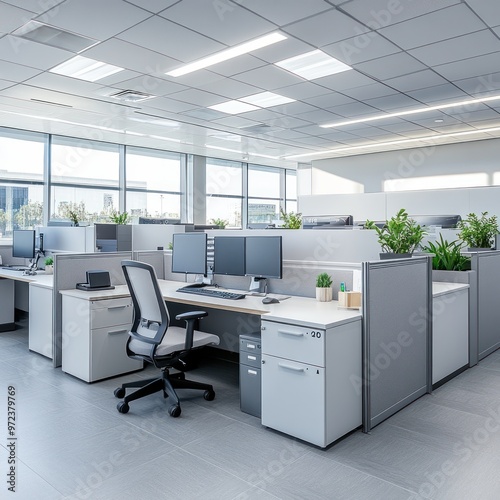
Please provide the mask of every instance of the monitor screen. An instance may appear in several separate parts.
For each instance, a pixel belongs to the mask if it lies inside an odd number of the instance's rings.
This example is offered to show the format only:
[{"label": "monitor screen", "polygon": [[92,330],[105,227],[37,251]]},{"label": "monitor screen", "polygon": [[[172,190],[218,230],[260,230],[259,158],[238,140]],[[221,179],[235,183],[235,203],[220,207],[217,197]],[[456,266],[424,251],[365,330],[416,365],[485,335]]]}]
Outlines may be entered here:
[{"label": "monitor screen", "polygon": [[35,230],[13,230],[13,257],[33,259],[35,256]]},{"label": "monitor screen", "polygon": [[207,274],[207,237],[206,233],[173,233],[172,264],[172,272],[188,274]]},{"label": "monitor screen", "polygon": [[245,276],[245,237],[237,236],[238,237],[224,236],[216,236],[214,239],[214,273],[218,274],[240,276]]},{"label": "monitor screen", "polygon": [[265,278],[273,278],[282,279],[282,236],[246,236],[245,261],[246,261],[245,270],[245,274],[249,276]]}]

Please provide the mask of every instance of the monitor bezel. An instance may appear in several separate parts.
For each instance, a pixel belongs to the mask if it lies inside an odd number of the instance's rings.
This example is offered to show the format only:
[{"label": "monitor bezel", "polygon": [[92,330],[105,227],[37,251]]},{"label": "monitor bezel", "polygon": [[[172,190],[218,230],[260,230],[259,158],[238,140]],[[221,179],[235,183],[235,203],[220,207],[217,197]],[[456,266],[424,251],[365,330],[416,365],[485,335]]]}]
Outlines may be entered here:
[{"label": "monitor bezel", "polygon": [[[214,266],[213,273],[216,274],[228,276],[246,276],[246,250],[245,252],[246,244],[246,236],[214,236]],[[228,272],[220,272],[217,268],[217,248],[218,242],[228,241],[226,240],[236,240],[243,241],[243,253],[242,251],[243,270],[241,274],[237,274]]]},{"label": "monitor bezel", "polygon": [[[174,233],[172,236],[172,265],[171,269],[173,273],[184,274],[184,275],[191,274],[195,274],[207,276],[208,269],[207,258],[207,234],[199,232],[191,232],[189,233]],[[202,272],[198,269],[192,271],[188,270],[178,270],[174,269],[175,261],[175,240],[181,238],[189,238],[189,237],[197,239],[203,239],[204,243],[204,268]]]},{"label": "monitor bezel", "polygon": [[[259,236],[247,236],[245,244],[245,276],[247,276],[259,279],[282,279],[283,275],[283,247],[282,236],[275,235],[271,236]],[[279,241],[279,275],[275,275],[260,273],[256,273],[248,272],[248,260],[247,256],[249,251],[248,240],[261,240],[265,238],[267,239],[270,238]]]}]

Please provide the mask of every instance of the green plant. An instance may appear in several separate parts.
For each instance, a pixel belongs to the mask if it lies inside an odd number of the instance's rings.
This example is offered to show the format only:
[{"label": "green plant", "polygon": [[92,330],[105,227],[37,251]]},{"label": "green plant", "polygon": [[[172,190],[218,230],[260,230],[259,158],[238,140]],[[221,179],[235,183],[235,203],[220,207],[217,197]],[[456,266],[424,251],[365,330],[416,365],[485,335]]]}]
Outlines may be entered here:
[{"label": "green plant", "polygon": [[466,218],[458,223],[458,228],[460,229],[459,238],[463,240],[470,248],[491,248],[494,241],[495,235],[499,233],[499,230],[497,222],[497,216],[488,217],[488,212],[482,212],[480,219],[476,214],[472,213],[468,214]]},{"label": "green plant", "polygon": [[173,243],[171,242],[169,242],[167,248],[168,250],[172,250],[173,248]]},{"label": "green plant", "polygon": [[404,209],[400,209],[398,213],[389,220],[386,223],[382,228],[376,226],[374,222],[367,220],[365,224],[365,229],[374,229],[378,235],[378,240],[384,252],[391,252],[399,254],[408,253],[412,253],[421,242],[425,234],[425,230],[412,219],[408,215]]},{"label": "green plant", "polygon": [[319,274],[316,279],[316,287],[319,288],[328,288],[332,286],[332,277],[325,272]]},{"label": "green plant", "polygon": [[78,226],[79,222],[79,218],[78,214],[74,211],[72,210],[68,210],[68,217],[75,226]]},{"label": "green plant", "polygon": [[51,257],[47,257],[44,262],[46,266],[53,265],[53,258]]},{"label": "green plant", "polygon": [[302,214],[300,213],[289,212],[288,214],[282,209],[280,209],[280,216],[284,223],[282,228],[296,229],[300,229],[302,222]]},{"label": "green plant", "polygon": [[215,219],[211,219],[210,223],[217,226],[221,229],[225,229],[225,228],[229,223],[229,221],[224,219],[218,218],[213,218]]},{"label": "green plant", "polygon": [[448,242],[447,240],[444,240],[442,234],[440,234],[440,239],[435,242],[429,242],[423,249],[424,252],[428,252],[434,254],[432,261],[432,269],[437,270],[464,271],[471,269],[471,261],[470,257],[461,254],[462,245],[457,241]]},{"label": "green plant", "polygon": [[111,213],[109,217],[110,219],[113,223],[122,225],[127,223],[128,221],[128,213],[126,212],[120,213],[115,211]]}]

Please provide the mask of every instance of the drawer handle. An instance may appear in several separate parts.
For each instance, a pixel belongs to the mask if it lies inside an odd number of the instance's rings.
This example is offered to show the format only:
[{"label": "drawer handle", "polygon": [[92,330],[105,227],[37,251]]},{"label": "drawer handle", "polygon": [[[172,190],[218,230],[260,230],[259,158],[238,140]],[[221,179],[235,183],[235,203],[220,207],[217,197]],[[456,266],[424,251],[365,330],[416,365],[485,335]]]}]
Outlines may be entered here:
[{"label": "drawer handle", "polygon": [[247,373],[250,375],[258,375],[257,371],[249,369],[248,368]]},{"label": "drawer handle", "polygon": [[279,330],[278,333],[280,334],[297,337],[303,337],[305,333],[301,332],[296,332],[281,330]]},{"label": "drawer handle", "polygon": [[113,306],[106,308],[109,310],[124,309],[130,306],[126,305],[123,305],[121,306]]},{"label": "drawer handle", "polygon": [[247,343],[246,346],[247,348],[251,349],[255,349],[256,347],[256,345],[255,344],[251,344]]},{"label": "drawer handle", "polygon": [[124,329],[120,329],[122,330],[110,331],[108,331],[108,334],[111,335],[118,335],[124,333],[128,333],[128,330]]},{"label": "drawer handle", "polygon": [[278,363],[278,366],[285,369],[297,372],[303,372],[305,371],[304,368],[294,366],[285,364],[283,363]]},{"label": "drawer handle", "polygon": [[247,355],[247,359],[249,360],[256,361],[257,358],[255,357],[257,356]]}]

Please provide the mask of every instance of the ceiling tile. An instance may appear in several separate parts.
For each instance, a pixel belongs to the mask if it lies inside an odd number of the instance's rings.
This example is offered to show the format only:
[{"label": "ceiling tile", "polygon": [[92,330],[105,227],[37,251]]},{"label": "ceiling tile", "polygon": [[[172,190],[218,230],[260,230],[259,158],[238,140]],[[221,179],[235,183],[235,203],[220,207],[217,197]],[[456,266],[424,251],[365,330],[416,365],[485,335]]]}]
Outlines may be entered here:
[{"label": "ceiling tile", "polygon": [[123,80],[114,85],[118,88],[138,91],[160,96],[165,96],[188,89],[187,87],[179,84],[152,76],[141,75],[131,79]]},{"label": "ceiling tile", "polygon": [[287,35],[287,39],[283,40],[278,43],[264,47],[255,52],[255,56],[262,60],[270,63],[274,63],[305,53],[312,51],[316,49],[315,45],[308,44],[288,34]]},{"label": "ceiling tile", "polygon": [[223,78],[223,79],[200,86],[201,89],[216,94],[227,97],[229,99],[235,99],[262,92],[262,89],[230,78]]},{"label": "ceiling tile", "polygon": [[446,84],[429,87],[413,91],[407,92],[408,95],[421,102],[426,103],[444,102],[451,99],[457,100],[466,96],[466,94],[454,85],[447,83]]},{"label": "ceiling tile", "polygon": [[421,103],[403,94],[396,94],[363,101],[369,105],[380,110],[385,111],[401,110],[405,109],[409,109],[413,107],[422,107]]},{"label": "ceiling tile", "polygon": [[373,29],[378,29],[432,12],[452,5],[459,4],[462,0],[441,0],[437,2],[434,0],[421,0],[417,1],[411,0],[400,0],[393,2],[389,2],[386,0],[370,0],[369,9],[365,0],[354,0],[342,5],[341,8]]},{"label": "ceiling tile", "polygon": [[101,40],[105,40],[142,21],[152,15],[146,11],[121,0],[107,0],[103,2],[99,0],[87,0],[83,2],[76,0],[67,0],[36,19],[49,24],[78,34]]},{"label": "ceiling tile", "polygon": [[[40,70],[22,65],[0,60],[0,74],[4,76],[8,76],[9,80],[16,82],[21,82],[33,77],[41,72]],[[0,44],[3,42],[0,40]]]},{"label": "ceiling tile", "polygon": [[217,40],[229,46],[245,42],[271,32],[276,29],[275,25],[238,5],[211,1],[202,3],[198,0],[182,0],[159,14],[169,20],[191,29],[206,36]]},{"label": "ceiling tile", "polygon": [[228,10],[228,16],[231,12],[231,6],[234,4],[240,4],[244,7],[254,12],[276,24],[282,26],[332,8],[332,6],[323,0],[307,0],[307,2],[301,2],[286,0],[253,0],[250,2],[232,1],[231,4],[221,2],[219,8]]},{"label": "ceiling tile", "polygon": [[210,70],[219,75],[226,77],[231,77],[237,74],[252,70],[266,65],[267,63],[258,58],[248,54],[247,55],[243,55],[233,59],[219,63],[210,68]]},{"label": "ceiling tile", "polygon": [[53,67],[66,60],[70,59],[74,55],[70,52],[27,40],[21,40],[16,37],[9,35],[0,39],[0,58],[3,60],[34,67],[39,69],[46,70]]},{"label": "ceiling tile", "polygon": [[495,119],[500,119],[500,114],[498,110],[487,108],[488,109],[472,110],[465,113],[455,113],[446,111],[446,113],[467,123],[471,123],[488,120]]},{"label": "ceiling tile", "polygon": [[379,30],[379,32],[390,40],[406,50],[455,37],[483,29],[487,26],[464,4],[460,4],[434,12]]},{"label": "ceiling tile", "polygon": [[435,43],[409,51],[409,53],[417,59],[430,66],[438,65],[465,59],[490,53],[500,51],[500,40],[492,34],[490,30],[483,30],[474,33]]},{"label": "ceiling tile", "polygon": [[187,111],[180,113],[183,115],[188,116],[202,120],[206,120],[210,121],[222,118],[225,114],[221,112],[215,110],[203,108],[198,108],[200,109],[195,109]]},{"label": "ceiling tile", "polygon": [[15,85],[16,85],[16,82],[9,81],[5,80],[0,80],[0,90],[6,89]]},{"label": "ceiling tile", "polygon": [[268,65],[263,67],[251,70],[234,76],[233,79],[247,83],[266,90],[273,90],[282,87],[299,83],[304,81],[303,79],[293,74],[273,65]]},{"label": "ceiling tile", "polygon": [[35,17],[35,13],[23,9],[16,6],[3,3],[0,3],[0,32],[10,32],[25,24],[26,22]]},{"label": "ceiling tile", "polygon": [[286,97],[298,100],[305,100],[309,98],[318,96],[330,93],[332,91],[321,86],[311,82],[312,81],[307,81],[293,85],[280,88],[276,89],[276,93],[277,93]]},{"label": "ceiling tile", "polygon": [[[226,48],[224,45],[160,17],[152,17],[121,33],[117,37],[121,39],[153,50],[184,63],[190,62]],[[172,70],[182,64],[177,64],[167,69]]]},{"label": "ceiling tile", "polygon": [[468,5],[472,8],[481,19],[490,26],[496,26],[500,25],[500,3],[496,0],[467,0]]},{"label": "ceiling tile", "polygon": [[233,128],[248,127],[254,126],[259,124],[259,122],[251,120],[238,116],[226,116],[219,119],[213,120],[213,123],[216,124],[222,125]]},{"label": "ceiling tile", "polygon": [[349,89],[344,89],[343,93],[355,99],[364,101],[368,99],[372,99],[376,98],[390,95],[395,93],[394,89],[391,88],[381,83],[376,82],[369,85],[366,85]]},{"label": "ceiling tile", "polygon": [[442,84],[446,84],[446,80],[437,74],[427,68],[426,70],[421,71],[391,79],[385,81],[386,85],[387,85],[402,92],[410,91]]},{"label": "ceiling tile", "polygon": [[486,75],[500,72],[500,58],[499,53],[495,53],[477,57],[467,60],[466,62],[460,61],[434,67],[434,70],[449,80],[457,80],[464,79],[468,77]]},{"label": "ceiling tile", "polygon": [[500,72],[493,72],[478,77],[468,78],[455,81],[455,85],[469,94],[475,96],[486,95],[492,93],[497,94],[500,89]]},{"label": "ceiling tile", "polygon": [[174,100],[170,98],[163,97],[160,97],[141,103],[141,107],[145,109],[157,109],[174,113],[179,113],[197,108],[195,105],[186,103],[179,101]]},{"label": "ceiling tile", "polygon": [[25,84],[33,86],[70,94],[82,94],[95,97],[95,94],[103,85],[82,80],[80,80],[52,73],[44,72],[28,80]]},{"label": "ceiling tile", "polygon": [[326,110],[318,109],[317,110],[304,113],[297,115],[298,118],[314,123],[319,124],[335,121],[339,118],[338,114],[333,113]]},{"label": "ceiling tile", "polygon": [[316,106],[320,108],[330,108],[337,105],[347,104],[355,101],[343,94],[336,92],[331,92],[331,93],[316,97],[310,98],[306,100],[310,104]]},{"label": "ceiling tile", "polygon": [[188,103],[193,104],[199,107],[206,107],[221,103],[226,101],[226,98],[220,96],[212,93],[196,89],[188,89],[176,93],[169,96],[173,99],[184,102]]},{"label": "ceiling tile", "polygon": [[375,83],[375,80],[355,70],[344,71],[344,72],[316,79],[314,83],[333,90],[340,91]]},{"label": "ceiling tile", "polygon": [[387,131],[396,133],[414,131],[420,129],[419,125],[416,124],[403,119],[398,119],[396,123],[386,124],[379,122],[378,127]]},{"label": "ceiling tile", "polygon": [[174,4],[180,0],[127,0],[128,2],[155,14]]},{"label": "ceiling tile", "polygon": [[292,116],[315,111],[317,108],[314,106],[305,103],[303,102],[298,101],[275,106],[268,108],[276,112],[281,113],[285,115],[292,115]]},{"label": "ceiling tile", "polygon": [[350,118],[362,115],[365,116],[369,116],[373,114],[380,114],[380,111],[368,105],[361,102],[355,102],[355,103],[338,106],[334,107],[333,110],[334,112],[342,117]]},{"label": "ceiling tile", "polygon": [[406,53],[401,52],[399,53],[387,56],[367,62],[362,63],[355,66],[356,69],[371,76],[379,79],[382,81],[399,76],[415,72],[426,68],[424,65]]},{"label": "ceiling tile", "polygon": [[392,54],[402,51],[401,49],[374,31],[372,31],[332,44],[322,47],[323,51],[345,63],[351,65]]},{"label": "ceiling tile", "polygon": [[327,133],[323,133],[319,136],[332,141],[340,142],[357,139],[358,137],[348,132],[342,130],[332,129],[321,129],[324,131],[328,131]]},{"label": "ceiling tile", "polygon": [[291,34],[320,48],[326,45],[361,34],[369,30],[368,29],[348,16],[336,10],[330,10],[284,27],[283,31]]},{"label": "ceiling tile", "polygon": [[[22,9],[30,11],[34,13],[39,13],[43,12],[49,8],[52,8],[66,0],[52,0],[45,2],[38,0],[3,0],[4,3],[13,5]],[[2,16],[4,15],[3,6],[2,7]],[[50,24],[48,18],[46,22]]]}]

